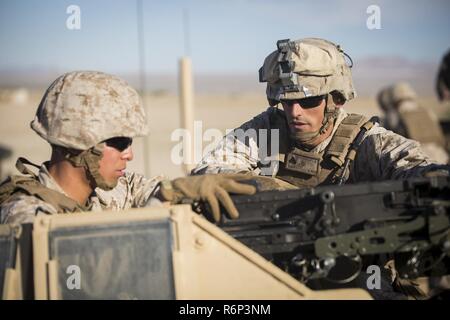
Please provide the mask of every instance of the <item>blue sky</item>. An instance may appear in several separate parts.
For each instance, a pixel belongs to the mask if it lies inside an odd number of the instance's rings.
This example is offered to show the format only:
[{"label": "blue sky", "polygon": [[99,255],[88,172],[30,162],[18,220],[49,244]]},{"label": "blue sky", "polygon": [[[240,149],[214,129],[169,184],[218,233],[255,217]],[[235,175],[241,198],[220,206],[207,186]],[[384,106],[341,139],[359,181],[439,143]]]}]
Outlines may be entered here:
[{"label": "blue sky", "polygon": [[[396,56],[416,61],[437,62],[450,47],[450,1],[403,0],[391,1],[362,0],[356,1],[334,1],[246,0],[210,1],[202,0],[180,1],[144,1],[144,7],[147,71],[176,73],[177,59],[185,53],[183,37],[183,8],[189,12],[190,52],[196,72],[205,73],[254,73],[261,65],[265,56],[275,49],[276,40],[286,38],[294,39],[313,36],[326,38],[340,44],[355,59],[373,56]],[[61,70],[94,69],[110,72],[136,72],[139,67],[135,0],[0,0],[0,69],[56,69]],[[73,4],[81,8],[81,30],[67,30],[66,25],[66,8]],[[367,7],[373,3],[381,8],[381,30],[367,30]]]}]

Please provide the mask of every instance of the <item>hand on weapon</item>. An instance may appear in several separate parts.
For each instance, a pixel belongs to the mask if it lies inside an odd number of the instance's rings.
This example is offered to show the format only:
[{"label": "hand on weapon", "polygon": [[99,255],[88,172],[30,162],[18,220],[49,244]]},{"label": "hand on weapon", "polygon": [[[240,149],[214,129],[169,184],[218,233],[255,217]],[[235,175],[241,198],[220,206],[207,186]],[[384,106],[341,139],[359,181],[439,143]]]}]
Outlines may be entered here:
[{"label": "hand on weapon", "polygon": [[164,199],[176,203],[180,203],[184,199],[190,199],[196,201],[203,201],[208,203],[211,209],[214,221],[216,222],[220,221],[220,211],[219,202],[225,208],[230,218],[235,219],[239,217],[239,213],[229,195],[231,193],[247,195],[251,195],[256,192],[256,188],[250,185],[239,183],[239,181],[248,179],[249,175],[237,174],[217,174],[213,175],[191,176],[183,178],[179,178],[172,181],[166,181],[162,182],[160,192]]}]

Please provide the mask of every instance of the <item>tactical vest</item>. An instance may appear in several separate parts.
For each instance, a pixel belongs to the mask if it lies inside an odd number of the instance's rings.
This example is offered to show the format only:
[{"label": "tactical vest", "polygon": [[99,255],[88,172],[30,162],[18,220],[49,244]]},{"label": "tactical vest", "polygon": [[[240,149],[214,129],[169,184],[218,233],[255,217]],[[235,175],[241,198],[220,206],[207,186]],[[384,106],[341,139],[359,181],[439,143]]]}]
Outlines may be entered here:
[{"label": "tactical vest", "polygon": [[38,168],[40,167],[23,158],[17,158],[16,167],[23,175],[14,175],[7,178],[0,186],[0,205],[14,195],[20,193],[33,196],[49,204],[55,208],[58,213],[75,212],[87,211],[86,207],[81,206],[74,200],[57,191],[48,188],[39,182],[37,175],[25,166],[25,164],[31,165]]},{"label": "tactical vest", "polygon": [[324,184],[341,184],[347,180],[350,174],[350,164],[355,158],[364,135],[374,124],[374,120],[369,120],[362,115],[356,114],[350,114],[340,123],[331,140],[328,146],[321,153],[308,152],[294,147],[289,136],[289,129],[286,122],[286,118],[278,112],[274,112],[271,116],[271,128],[280,129],[280,141],[279,168],[276,177],[301,188],[315,187]]},{"label": "tactical vest", "polygon": [[419,106],[416,110],[401,111],[400,109],[399,113],[406,130],[407,138],[413,139],[422,143],[434,143],[445,148],[446,144],[445,137],[439,123],[433,120],[425,109]]}]

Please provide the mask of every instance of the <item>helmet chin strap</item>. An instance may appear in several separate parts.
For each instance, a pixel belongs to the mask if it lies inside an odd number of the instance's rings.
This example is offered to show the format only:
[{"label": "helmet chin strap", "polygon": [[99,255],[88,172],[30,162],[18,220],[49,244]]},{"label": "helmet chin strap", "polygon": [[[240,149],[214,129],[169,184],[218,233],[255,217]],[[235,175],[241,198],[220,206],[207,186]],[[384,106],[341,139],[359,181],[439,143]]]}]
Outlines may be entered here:
[{"label": "helmet chin strap", "polygon": [[85,168],[87,176],[90,181],[93,188],[97,187],[106,191],[113,189],[117,185],[117,181],[109,183],[102,177],[99,171],[100,164],[99,163],[102,158],[103,144],[99,144],[95,146],[76,155],[69,153],[65,154],[65,158],[72,163],[73,166]]},{"label": "helmet chin strap", "polygon": [[320,140],[320,136],[327,134],[337,116],[338,109],[334,103],[332,95],[328,93],[326,99],[326,104],[324,114],[324,118],[322,122],[322,126],[318,130],[311,132],[300,132],[290,133],[290,136],[294,143],[300,147],[304,147],[311,148],[315,147],[315,143]]}]

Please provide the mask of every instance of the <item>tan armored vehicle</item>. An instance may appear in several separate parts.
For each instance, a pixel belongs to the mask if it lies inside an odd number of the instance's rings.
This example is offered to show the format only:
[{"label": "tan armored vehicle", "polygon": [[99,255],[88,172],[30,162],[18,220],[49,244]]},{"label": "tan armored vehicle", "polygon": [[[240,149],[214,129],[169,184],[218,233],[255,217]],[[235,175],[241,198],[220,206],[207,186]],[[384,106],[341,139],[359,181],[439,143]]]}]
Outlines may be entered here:
[{"label": "tan armored vehicle", "polygon": [[177,205],[172,207],[135,209],[119,213],[86,213],[38,217],[34,223],[33,229],[4,225],[0,226],[2,260],[1,273],[3,289],[3,299],[33,298],[38,299],[371,299],[370,295],[362,289],[348,289],[313,291],[202,217],[192,212],[188,205]]}]

